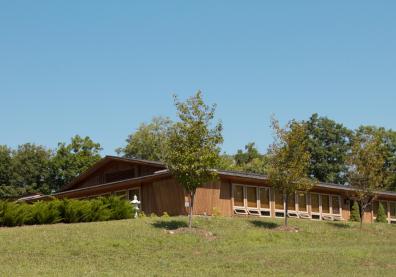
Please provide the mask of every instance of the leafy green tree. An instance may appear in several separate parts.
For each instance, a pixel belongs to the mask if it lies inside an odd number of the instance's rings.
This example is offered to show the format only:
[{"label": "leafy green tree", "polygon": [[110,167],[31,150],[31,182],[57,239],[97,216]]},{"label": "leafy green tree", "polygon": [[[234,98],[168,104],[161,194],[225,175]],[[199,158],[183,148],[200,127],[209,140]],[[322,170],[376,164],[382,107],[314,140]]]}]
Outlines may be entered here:
[{"label": "leafy green tree", "polygon": [[348,165],[349,171],[348,176],[349,182],[355,189],[355,195],[360,207],[360,226],[362,227],[364,214],[367,207],[371,205],[376,198],[376,192],[385,189],[389,178],[389,173],[386,167],[386,161],[387,151],[386,147],[382,142],[382,138],[377,134],[366,133],[362,134],[358,133],[353,137],[353,143],[351,152],[348,158]]},{"label": "leafy green tree", "polygon": [[169,130],[172,125],[172,121],[168,118],[159,117],[155,117],[149,124],[143,123],[139,126],[136,132],[128,136],[127,141],[126,139],[127,144],[125,147],[116,149],[116,152],[120,155],[131,158],[137,158],[149,160],[160,161],[164,161],[165,152],[164,152],[168,135]]},{"label": "leafy green tree", "polygon": [[287,228],[288,220],[288,198],[298,190],[308,190],[315,183],[312,179],[308,177],[310,154],[308,150],[308,145],[306,131],[306,126],[296,121],[292,121],[287,124],[285,128],[281,128],[278,121],[273,117],[271,121],[275,136],[275,140],[269,150],[268,177],[273,187],[283,193],[285,200],[285,219],[284,224]]},{"label": "leafy green tree", "polygon": [[222,133],[222,123],[217,123],[214,127],[212,123],[214,117],[216,105],[208,106],[204,102],[200,91],[184,102],[180,102],[175,95],[174,100],[178,115],[179,121],[174,124],[170,131],[165,159],[168,168],[175,178],[184,188],[189,195],[189,226],[191,229],[194,203],[194,198],[197,187],[201,186],[215,179],[217,175],[214,169],[218,166],[220,158],[219,157],[220,149],[219,145],[223,142]]},{"label": "leafy green tree", "polygon": [[0,145],[0,186],[3,186],[10,185],[12,174],[12,152],[10,148],[5,145]]},{"label": "leafy green tree", "polygon": [[28,192],[35,191],[45,193],[50,193],[49,184],[49,171],[51,155],[51,151],[42,146],[29,143],[25,144],[21,145],[14,151],[12,161],[12,176],[11,185],[17,188],[26,190]]},{"label": "leafy green tree", "polygon": [[385,189],[396,191],[396,132],[392,130],[387,130],[383,127],[369,126],[360,126],[356,131],[356,136],[365,138],[369,137],[376,136],[382,145],[382,148],[385,160],[384,169],[387,173],[389,175],[386,181]]},{"label": "leafy green tree", "polygon": [[383,203],[379,203],[379,205],[377,213],[376,222],[381,223],[387,223],[388,221],[387,222],[387,217],[385,213],[385,210],[382,204]]},{"label": "leafy green tree", "polygon": [[359,222],[360,222],[360,209],[358,203],[355,201],[354,200],[352,207],[350,217],[350,221]]},{"label": "leafy green tree", "polygon": [[342,125],[326,117],[319,117],[318,114],[313,114],[308,121],[304,122],[307,128],[308,142],[308,148],[311,156],[310,161],[309,174],[320,181],[342,184],[346,183],[347,179],[347,168],[346,163],[347,155],[351,147],[351,142],[352,131]]},{"label": "leafy green tree", "polygon": [[67,184],[80,174],[85,171],[98,161],[101,157],[100,152],[102,149],[100,144],[95,142],[88,136],[83,138],[76,134],[71,140],[70,144],[63,143],[59,143],[54,156],[51,161],[51,189],[58,190],[63,186]]}]

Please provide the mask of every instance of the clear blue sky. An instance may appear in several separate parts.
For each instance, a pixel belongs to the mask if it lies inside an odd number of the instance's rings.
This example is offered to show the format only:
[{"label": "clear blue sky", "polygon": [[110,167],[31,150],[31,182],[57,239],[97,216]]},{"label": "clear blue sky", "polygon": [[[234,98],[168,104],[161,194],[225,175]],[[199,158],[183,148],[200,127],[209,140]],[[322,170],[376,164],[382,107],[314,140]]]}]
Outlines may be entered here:
[{"label": "clear blue sky", "polygon": [[148,121],[155,115],[176,116],[171,96],[174,92],[184,98],[201,89],[208,103],[218,103],[217,115],[224,123],[224,151],[231,152],[254,140],[263,151],[272,140],[269,119],[272,112],[284,123],[289,119],[307,119],[314,111],[343,123],[352,129],[362,124],[374,124],[396,129],[396,1],[248,1],[97,1],[0,1],[0,143],[14,147],[27,141],[54,147],[60,141],[68,141],[74,134],[89,135],[104,146],[103,154],[113,154],[115,148],[124,145],[124,139],[142,122]]}]

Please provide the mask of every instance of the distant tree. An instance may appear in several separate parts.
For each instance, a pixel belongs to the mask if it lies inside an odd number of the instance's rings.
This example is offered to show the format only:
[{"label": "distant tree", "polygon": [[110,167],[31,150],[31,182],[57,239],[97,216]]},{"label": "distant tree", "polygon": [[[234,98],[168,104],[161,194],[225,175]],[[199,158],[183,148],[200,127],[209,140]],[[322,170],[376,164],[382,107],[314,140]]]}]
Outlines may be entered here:
[{"label": "distant tree", "polygon": [[127,144],[125,147],[116,149],[116,152],[120,155],[131,158],[137,158],[149,160],[160,161],[164,161],[165,152],[165,147],[170,127],[172,126],[172,121],[168,118],[159,117],[155,117],[149,124],[142,123],[139,127],[135,132],[128,136],[127,141],[126,139]]},{"label": "distant tree", "polygon": [[308,121],[303,123],[307,126],[308,146],[311,158],[310,159],[309,174],[320,181],[341,184],[347,183],[347,168],[346,163],[347,155],[351,147],[351,142],[352,131],[340,124],[326,117],[319,117],[318,114],[313,114]]},{"label": "distant tree", "polygon": [[100,144],[95,142],[88,136],[83,138],[76,134],[71,140],[70,144],[63,143],[59,143],[54,156],[51,161],[51,189],[58,190],[63,186],[67,184],[80,174],[85,171],[98,161],[101,157],[100,152],[102,149]]},{"label": "distant tree", "polygon": [[26,190],[26,192],[34,191],[44,193],[50,193],[49,178],[50,159],[52,154],[50,150],[42,146],[29,143],[25,144],[21,145],[14,151],[12,161],[12,176],[11,185],[15,188]]},{"label": "distant tree", "polygon": [[11,182],[12,172],[12,150],[8,147],[5,145],[0,145],[0,186],[9,186]]},{"label": "distant tree", "polygon": [[360,209],[358,203],[355,201],[354,200],[352,207],[350,217],[350,221],[359,222],[360,222]]},{"label": "distant tree", "polygon": [[377,134],[361,134],[359,133],[354,136],[353,141],[352,149],[348,159],[348,163],[349,171],[348,176],[349,182],[355,189],[356,198],[359,203],[360,209],[360,226],[362,227],[364,214],[367,207],[371,205],[376,198],[376,192],[385,189],[388,182],[389,174],[388,170],[386,168],[386,159],[387,151],[385,146],[382,142],[382,138]]},{"label": "distant tree", "polygon": [[387,223],[388,221],[387,222],[387,217],[385,213],[384,207],[383,207],[382,203],[379,203],[379,205],[377,213],[376,222],[381,223]]},{"label": "distant tree", "polygon": [[254,142],[252,142],[245,145],[245,151],[239,149],[235,155],[234,158],[237,166],[241,166],[245,164],[249,163],[253,160],[259,158],[261,158],[262,155],[261,155],[256,147]]},{"label": "distant tree", "polygon": [[271,122],[275,135],[275,140],[269,150],[269,161],[267,170],[269,179],[273,187],[283,193],[285,200],[285,219],[284,223],[286,227],[288,223],[288,198],[298,190],[308,190],[314,184],[314,180],[308,177],[310,154],[308,150],[308,145],[306,131],[306,126],[296,121],[292,121],[287,124],[285,128],[281,128],[278,121],[274,118],[272,118]]},{"label": "distant tree", "polygon": [[165,161],[169,170],[177,180],[185,189],[189,196],[189,226],[191,229],[194,203],[194,199],[197,187],[201,186],[217,178],[217,174],[214,169],[218,166],[220,159],[219,157],[220,149],[219,145],[223,142],[222,133],[222,124],[218,123],[212,127],[216,105],[209,106],[204,103],[201,92],[197,92],[196,94],[188,99],[184,102],[180,102],[176,96],[174,99],[179,119],[171,128],[166,151]]},{"label": "distant tree", "polygon": [[385,162],[384,169],[387,173],[389,175],[386,181],[385,188],[387,190],[391,190],[396,191],[396,132],[392,130],[387,130],[383,127],[369,126],[360,126],[356,131],[356,136],[361,137],[369,137],[376,136],[383,147],[382,148],[384,156]]}]

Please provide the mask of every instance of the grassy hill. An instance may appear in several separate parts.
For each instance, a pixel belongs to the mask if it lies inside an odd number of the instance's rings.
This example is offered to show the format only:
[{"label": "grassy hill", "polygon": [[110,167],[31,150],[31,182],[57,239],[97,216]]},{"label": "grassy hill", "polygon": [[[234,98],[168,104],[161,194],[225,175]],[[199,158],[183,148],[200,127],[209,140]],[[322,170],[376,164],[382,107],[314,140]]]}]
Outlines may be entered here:
[{"label": "grassy hill", "polygon": [[165,276],[186,275],[190,273],[194,276],[221,276],[266,275],[287,276],[293,274],[297,276],[395,276],[396,268],[396,226],[383,224],[365,225],[363,231],[359,231],[358,225],[352,224],[317,222],[298,220],[291,220],[291,224],[301,230],[297,233],[280,232],[275,229],[282,221],[251,218],[196,218],[195,224],[199,231],[189,233],[168,231],[185,225],[187,220],[183,216],[175,218],[146,218],[109,222],[5,228],[0,228],[0,276],[40,275],[87,276]]}]

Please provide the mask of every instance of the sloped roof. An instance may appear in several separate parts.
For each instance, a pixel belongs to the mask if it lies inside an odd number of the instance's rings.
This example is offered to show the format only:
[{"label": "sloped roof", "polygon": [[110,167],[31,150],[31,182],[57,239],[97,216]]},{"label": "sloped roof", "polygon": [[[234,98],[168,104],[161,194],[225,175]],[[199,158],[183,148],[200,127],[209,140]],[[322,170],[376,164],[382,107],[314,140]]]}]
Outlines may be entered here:
[{"label": "sloped roof", "polygon": [[148,165],[150,166],[157,167],[160,169],[164,169],[166,168],[164,164],[160,162],[144,160],[142,159],[130,158],[113,156],[107,155],[96,163],[90,168],[75,178],[71,183],[67,184],[60,189],[60,191],[65,191],[71,189],[76,184],[88,177],[95,172],[100,168],[112,161],[119,161],[131,163],[136,164]]}]

